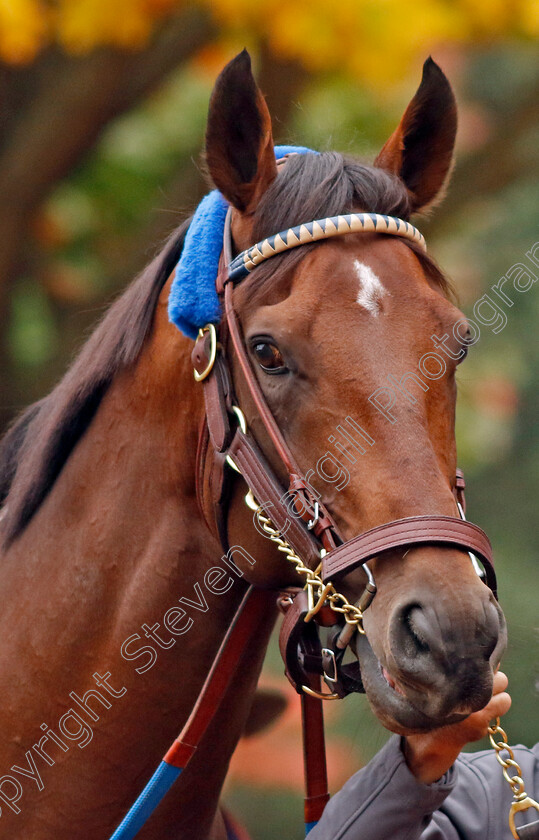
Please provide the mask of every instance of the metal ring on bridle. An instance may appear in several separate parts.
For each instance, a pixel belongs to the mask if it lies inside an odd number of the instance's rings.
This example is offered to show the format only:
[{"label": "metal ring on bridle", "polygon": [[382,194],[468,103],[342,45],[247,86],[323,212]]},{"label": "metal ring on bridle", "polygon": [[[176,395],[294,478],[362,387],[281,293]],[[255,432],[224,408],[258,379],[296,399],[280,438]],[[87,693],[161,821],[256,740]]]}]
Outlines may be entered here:
[{"label": "metal ring on bridle", "polygon": [[200,382],[207,378],[213,368],[215,362],[217,350],[217,338],[215,326],[212,324],[208,324],[200,329],[198,335],[199,339],[203,337],[205,333],[208,333],[210,337],[210,354],[207,366],[200,374],[195,368],[194,373],[194,378],[196,382]]}]

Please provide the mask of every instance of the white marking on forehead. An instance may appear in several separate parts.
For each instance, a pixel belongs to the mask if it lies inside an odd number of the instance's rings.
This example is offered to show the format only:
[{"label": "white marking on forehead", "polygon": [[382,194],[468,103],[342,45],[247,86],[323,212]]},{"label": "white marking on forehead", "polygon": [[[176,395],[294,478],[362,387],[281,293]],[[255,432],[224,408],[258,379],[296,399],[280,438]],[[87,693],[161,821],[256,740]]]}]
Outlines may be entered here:
[{"label": "white marking on forehead", "polygon": [[356,302],[376,316],[379,312],[380,308],[380,301],[387,293],[379,278],[369,266],[356,259],[354,262],[354,267],[360,283],[360,286]]}]

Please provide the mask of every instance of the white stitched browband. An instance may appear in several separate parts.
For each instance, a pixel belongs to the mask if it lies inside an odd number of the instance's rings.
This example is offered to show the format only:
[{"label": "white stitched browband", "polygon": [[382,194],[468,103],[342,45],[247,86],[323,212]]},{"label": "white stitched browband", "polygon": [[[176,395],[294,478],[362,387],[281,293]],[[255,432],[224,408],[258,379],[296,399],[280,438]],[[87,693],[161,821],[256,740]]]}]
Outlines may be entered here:
[{"label": "white stitched browband", "polygon": [[397,217],[373,213],[356,213],[326,218],[299,225],[265,239],[241,253],[230,262],[228,269],[229,280],[242,280],[260,263],[284,251],[319,240],[349,233],[366,232],[374,232],[399,236],[417,243],[426,251],[425,239],[418,229],[409,223]]}]

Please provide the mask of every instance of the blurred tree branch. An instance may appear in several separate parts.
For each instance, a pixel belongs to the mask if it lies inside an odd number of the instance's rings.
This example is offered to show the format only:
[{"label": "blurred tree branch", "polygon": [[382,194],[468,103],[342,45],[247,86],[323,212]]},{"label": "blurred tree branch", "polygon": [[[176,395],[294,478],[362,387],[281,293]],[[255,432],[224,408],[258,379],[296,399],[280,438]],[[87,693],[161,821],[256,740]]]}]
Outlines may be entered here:
[{"label": "blurred tree branch", "polygon": [[[11,288],[24,270],[39,277],[47,260],[29,232],[29,224],[49,192],[80,163],[111,119],[133,107],[166,73],[195,54],[210,38],[213,30],[199,11],[189,17],[188,38],[185,16],[168,25],[148,54],[128,54],[105,50],[76,61],[58,52],[43,54],[39,60],[40,67],[15,72],[7,67],[0,77],[0,83],[10,96],[4,98],[4,116],[0,138],[0,183],[3,199],[0,203],[0,233],[9,244],[0,255],[0,300],[6,325]],[[195,207],[205,190],[203,167],[197,167],[191,158],[200,151],[198,146],[180,162],[177,172],[163,188],[159,206],[123,240],[114,239],[109,251],[101,254],[108,276],[107,291],[102,300],[93,301],[91,310],[68,307],[51,302],[57,322],[59,339],[58,368],[55,362],[47,369],[52,381],[40,383],[45,388],[54,381],[100,310],[110,297],[110,289],[120,289],[145,265],[151,252],[190,209]],[[276,139],[285,140],[291,114],[310,75],[298,61],[276,56],[263,44],[258,55],[258,77],[274,117]],[[1,424],[9,419],[18,405],[25,402],[5,347],[6,333],[4,329],[0,343],[0,380],[3,400]]]},{"label": "blurred tree branch", "polygon": [[[9,319],[9,289],[24,270],[26,263],[26,245],[30,226],[40,205],[56,184],[81,162],[107,124],[115,117],[130,109],[162,81],[166,75],[197,53],[215,34],[214,26],[205,10],[192,7],[183,13],[168,19],[145,49],[135,52],[103,48],[81,58],[71,58],[59,50],[50,49],[28,68],[18,70],[5,66],[0,67],[0,196],[0,242],[0,322],[5,326]],[[0,385],[8,415],[19,400],[16,386],[8,372],[7,334],[4,328],[0,337]]]},{"label": "blurred tree branch", "polygon": [[[36,209],[56,183],[78,164],[111,119],[129,109],[151,90],[172,70],[194,55],[214,33],[213,25],[203,10],[192,8],[182,14],[168,20],[145,50],[135,53],[103,48],[82,58],[70,58],[59,51],[49,51],[27,70],[22,71],[23,81],[21,92],[10,95],[9,87],[18,86],[18,72],[6,68],[2,75],[2,88],[8,104],[3,109],[5,120],[1,129],[0,178],[0,238],[3,244],[0,254],[0,299],[4,296],[6,286],[16,273],[29,223]],[[14,103],[22,105],[15,114]]]},{"label": "blurred tree branch", "polygon": [[[115,278],[113,285],[120,288],[140,270],[148,260],[149,250],[166,237],[178,220],[195,207],[205,192],[204,164],[197,168],[192,158],[188,157],[181,164],[170,182],[164,186],[164,200],[159,209],[154,211],[141,228],[136,230],[111,257],[112,274]],[[307,70],[298,61],[277,56],[270,50],[266,43],[262,43],[258,55],[257,80],[266,99],[272,118],[274,135],[276,143],[289,141],[288,129],[293,111],[304,87],[311,77]]]}]

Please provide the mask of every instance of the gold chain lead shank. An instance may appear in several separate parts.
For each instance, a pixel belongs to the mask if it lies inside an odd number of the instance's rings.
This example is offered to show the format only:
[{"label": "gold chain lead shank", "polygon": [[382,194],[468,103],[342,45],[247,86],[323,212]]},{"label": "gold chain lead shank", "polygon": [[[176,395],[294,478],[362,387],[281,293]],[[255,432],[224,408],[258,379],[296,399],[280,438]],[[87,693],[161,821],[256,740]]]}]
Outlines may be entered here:
[{"label": "gold chain lead shank", "polygon": [[295,566],[296,572],[306,578],[305,586],[308,596],[310,609],[305,618],[305,622],[310,621],[327,601],[334,611],[343,615],[346,623],[355,627],[360,634],[365,634],[363,626],[363,614],[361,609],[355,605],[350,603],[344,595],[336,591],[332,583],[325,583],[320,576],[320,566],[314,571],[306,566],[285,538],[275,527],[272,521],[264,512],[262,507],[256,501],[251,490],[245,497],[246,505],[256,513],[259,522],[263,530],[277,546],[278,550],[285,554],[286,558]]},{"label": "gold chain lead shank", "polygon": [[[513,798],[509,814],[509,826],[514,840],[520,840],[515,823],[515,814],[533,808],[539,813],[539,804],[525,792],[521,769],[514,757],[514,753],[508,743],[507,735],[501,726],[499,716],[494,723],[489,726],[488,733],[490,742],[496,753],[496,757],[502,768],[503,775],[512,790]],[[504,750],[507,754],[507,759],[502,756]],[[502,740],[495,740],[497,735]],[[514,771],[514,775],[509,774]]]}]

